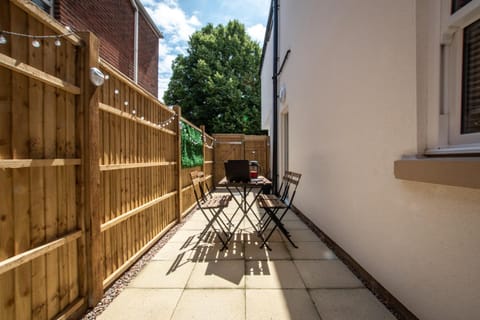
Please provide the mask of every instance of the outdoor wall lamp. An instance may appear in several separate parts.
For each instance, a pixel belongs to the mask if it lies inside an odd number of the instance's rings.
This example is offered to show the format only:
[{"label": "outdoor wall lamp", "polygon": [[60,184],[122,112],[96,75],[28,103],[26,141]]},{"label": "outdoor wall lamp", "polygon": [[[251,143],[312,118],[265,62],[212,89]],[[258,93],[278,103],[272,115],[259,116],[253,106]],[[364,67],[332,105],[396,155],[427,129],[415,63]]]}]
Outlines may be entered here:
[{"label": "outdoor wall lamp", "polygon": [[93,85],[98,86],[96,87],[102,86],[105,80],[105,75],[97,68],[96,67],[92,67],[91,69],[90,67],[90,79]]}]

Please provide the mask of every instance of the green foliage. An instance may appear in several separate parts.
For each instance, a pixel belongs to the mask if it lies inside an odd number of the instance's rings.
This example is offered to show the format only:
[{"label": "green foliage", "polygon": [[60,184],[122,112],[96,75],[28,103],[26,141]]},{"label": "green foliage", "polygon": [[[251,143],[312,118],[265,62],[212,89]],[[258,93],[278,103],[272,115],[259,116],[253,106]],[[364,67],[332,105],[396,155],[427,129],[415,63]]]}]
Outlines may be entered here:
[{"label": "green foliage", "polygon": [[203,144],[202,133],[198,131],[186,123],[182,121],[181,124],[181,155],[182,167],[191,167],[198,166],[203,164]]},{"label": "green foliage", "polygon": [[169,84],[164,96],[164,101],[169,105],[178,105],[182,107],[182,116],[196,124],[205,124],[207,133],[237,133],[254,134],[260,132],[260,81],[258,70],[260,62],[261,50],[258,44],[247,35],[244,25],[235,20],[229,22],[226,26],[209,24],[191,36],[187,56],[179,55],[172,64],[173,73]]}]

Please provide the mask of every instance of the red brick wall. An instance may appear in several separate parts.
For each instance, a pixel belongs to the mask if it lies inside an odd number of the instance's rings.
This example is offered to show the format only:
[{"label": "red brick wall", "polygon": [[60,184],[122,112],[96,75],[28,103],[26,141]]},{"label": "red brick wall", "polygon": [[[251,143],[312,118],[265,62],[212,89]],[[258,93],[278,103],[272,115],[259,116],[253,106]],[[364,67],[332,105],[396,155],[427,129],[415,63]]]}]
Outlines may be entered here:
[{"label": "red brick wall", "polygon": [[143,16],[139,14],[139,35],[138,68],[138,83],[156,96],[158,93],[158,56],[159,52],[158,43],[159,40],[153,32]]},{"label": "red brick wall", "polygon": [[[74,30],[85,31],[90,31],[96,34],[101,41],[100,50],[100,56],[130,78],[134,78],[134,10],[130,0],[57,0],[55,4],[55,17],[65,25],[73,26]],[[140,15],[139,36],[139,47],[146,52],[139,55],[139,84],[157,97],[158,68],[158,38]],[[153,57],[154,52],[157,56]]]}]

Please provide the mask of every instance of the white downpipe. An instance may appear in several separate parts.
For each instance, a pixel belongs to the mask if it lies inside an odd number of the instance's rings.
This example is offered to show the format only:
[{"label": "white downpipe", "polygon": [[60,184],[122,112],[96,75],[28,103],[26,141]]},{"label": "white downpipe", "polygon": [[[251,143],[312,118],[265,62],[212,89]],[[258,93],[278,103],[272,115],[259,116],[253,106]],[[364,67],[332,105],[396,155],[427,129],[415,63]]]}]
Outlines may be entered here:
[{"label": "white downpipe", "polygon": [[138,83],[138,43],[139,23],[139,12],[138,7],[136,3],[136,0],[131,0],[132,6],[133,6],[135,11],[134,16],[134,79],[133,79],[135,83]]}]

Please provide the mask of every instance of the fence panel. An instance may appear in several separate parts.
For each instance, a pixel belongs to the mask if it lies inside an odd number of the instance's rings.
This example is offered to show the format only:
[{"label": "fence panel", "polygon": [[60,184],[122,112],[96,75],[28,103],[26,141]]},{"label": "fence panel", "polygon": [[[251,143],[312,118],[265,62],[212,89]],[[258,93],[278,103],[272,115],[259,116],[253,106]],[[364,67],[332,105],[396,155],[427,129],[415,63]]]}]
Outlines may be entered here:
[{"label": "fence panel", "polygon": [[[103,61],[98,61],[98,40],[90,33],[81,33],[82,38],[71,34],[61,38],[62,46],[54,45],[55,38],[42,39],[40,47],[32,47],[32,38],[7,35],[7,43],[0,46],[0,309],[0,320],[67,318],[99,301],[103,289],[111,284],[185,214],[194,203],[189,174],[192,169],[204,170],[211,186],[213,167],[213,138],[205,134],[204,166],[182,169],[179,160],[179,123],[180,109],[170,110],[150,94]],[[0,29],[28,35],[57,35],[70,32],[29,1],[23,0],[0,1]],[[91,66],[99,66],[109,77],[101,87],[93,88],[86,76]]]},{"label": "fence panel", "polygon": [[100,89],[100,159],[100,187],[102,218],[101,228],[104,252],[103,270],[104,274],[104,287],[108,286],[135,261],[139,253],[145,251],[148,246],[172,224],[176,222],[178,209],[176,202],[177,193],[176,186],[176,158],[177,120],[174,112],[163,105],[155,98],[119,73],[102,60],[102,71],[110,77]]},{"label": "fence panel", "polygon": [[[50,319],[60,314],[69,315],[85,303],[85,289],[80,271],[85,269],[82,245],[85,233],[82,227],[83,211],[78,204],[82,202],[78,176],[80,172],[81,152],[78,141],[79,108],[75,102],[81,90],[78,84],[81,78],[76,63],[79,52],[79,39],[73,37],[73,43],[62,38],[62,45],[58,47],[54,45],[55,38],[41,39],[39,48],[32,46],[32,38],[6,34],[7,43],[0,47],[0,258],[0,319]],[[55,35],[68,30],[44,17],[43,13],[30,3],[23,1],[0,1],[0,29],[27,35]]]}]

